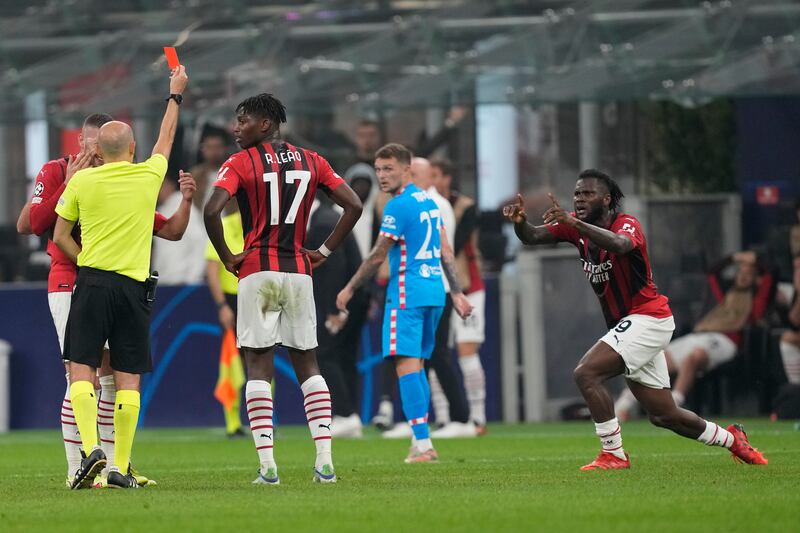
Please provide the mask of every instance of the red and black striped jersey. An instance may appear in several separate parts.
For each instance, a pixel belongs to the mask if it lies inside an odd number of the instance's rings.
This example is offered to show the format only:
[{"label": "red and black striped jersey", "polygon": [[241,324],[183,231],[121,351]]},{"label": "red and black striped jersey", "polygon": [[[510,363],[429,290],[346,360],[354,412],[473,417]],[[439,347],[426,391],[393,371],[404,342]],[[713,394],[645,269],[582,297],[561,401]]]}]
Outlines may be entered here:
[{"label": "red and black striped jersey", "polygon": [[612,327],[627,315],[638,314],[659,318],[665,318],[672,316],[667,297],[660,294],[653,280],[651,268],[648,256],[646,240],[638,220],[631,215],[618,213],[607,230],[629,238],[635,247],[626,254],[616,254],[590,245],[589,239],[580,234],[575,228],[564,224],[547,225],[547,229],[560,241],[570,242],[578,248],[584,273],[600,301],[603,313],[608,327]]},{"label": "red and black striped jersey", "polygon": [[283,141],[262,144],[240,151],[229,158],[221,167],[214,185],[225,190],[237,199],[242,218],[245,251],[252,250],[240,266],[239,275],[240,279],[258,271],[273,271],[311,275],[311,267],[307,256],[301,251],[306,234],[311,206],[318,187],[329,193],[344,183],[343,179],[333,171],[329,163],[315,152],[294,146]]}]

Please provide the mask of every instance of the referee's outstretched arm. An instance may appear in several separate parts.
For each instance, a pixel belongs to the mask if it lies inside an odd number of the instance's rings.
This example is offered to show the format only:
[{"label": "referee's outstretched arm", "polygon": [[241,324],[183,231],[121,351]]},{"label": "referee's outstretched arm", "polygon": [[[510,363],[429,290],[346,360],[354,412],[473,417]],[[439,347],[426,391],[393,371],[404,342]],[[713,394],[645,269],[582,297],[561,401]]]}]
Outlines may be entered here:
[{"label": "referee's outstretched arm", "polygon": [[152,155],[161,154],[168,160],[170,156],[176,130],[179,112],[179,102],[182,101],[182,94],[188,82],[188,78],[186,74],[184,65],[180,65],[179,67],[173,70],[170,79],[170,95],[167,102],[167,106],[161,126],[158,139],[152,151]]}]

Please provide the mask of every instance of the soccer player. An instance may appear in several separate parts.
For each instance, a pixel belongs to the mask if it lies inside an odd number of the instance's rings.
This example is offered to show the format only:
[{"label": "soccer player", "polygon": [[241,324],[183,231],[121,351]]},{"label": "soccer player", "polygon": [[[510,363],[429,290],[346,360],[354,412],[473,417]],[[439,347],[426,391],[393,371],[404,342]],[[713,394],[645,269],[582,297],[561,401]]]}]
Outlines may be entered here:
[{"label": "soccer player", "polygon": [[599,299],[609,330],[582,358],[574,372],[576,382],[588,405],[602,448],[596,459],[580,469],[585,470],[630,468],[630,460],[623,447],[620,425],[614,414],[611,396],[603,384],[606,380],[624,374],[629,387],[646,411],[654,425],[672,430],[682,436],[698,440],[708,445],[728,448],[735,459],[751,464],[768,464],[764,456],[750,445],[742,427],[735,423],[725,429],[677,406],[670,392],[670,383],[664,352],[674,330],[674,323],[667,298],[659,293],[652,277],[645,238],[638,220],[619,210],[623,193],[611,176],[590,168],[580,173],[574,192],[574,212],[569,213],[550,195],[552,205],[544,215],[544,225],[535,226],[527,221],[522,197],[518,194],[517,203],[503,207],[503,214],[512,221],[518,238],[528,245],[570,242],[578,248],[583,271]]},{"label": "soccer player", "polygon": [[337,297],[337,307],[344,312],[355,290],[371,277],[389,255],[390,276],[386,299],[383,328],[383,355],[395,361],[403,410],[415,437],[405,463],[437,462],[438,456],[431,441],[428,423],[428,408],[430,401],[430,392],[423,362],[430,357],[434,348],[436,331],[445,303],[445,295],[442,270],[450,284],[454,310],[462,317],[468,316],[473,308],[462,292],[455,275],[454,260],[438,208],[429,195],[411,182],[411,152],[400,144],[388,144],[376,152],[375,166],[382,191],[394,195],[384,209],[380,233],[375,245],[356,273]]},{"label": "soccer player", "polygon": [[[64,157],[50,161],[44,165],[37,176],[32,197],[23,210],[17,223],[17,230],[23,234],[49,235],[46,252],[51,256],[51,264],[48,276],[48,300],[59,343],[60,353],[64,354],[64,335],[77,273],[77,265],[56,246],[51,237],[57,217],[55,205],[77,169],[88,166],[100,166],[103,162],[102,157],[88,155],[95,151],[99,128],[114,119],[109,114],[97,113],[85,118],[79,138],[80,153],[73,157]],[[101,446],[109,462],[113,463],[114,457],[113,408],[116,398],[116,390],[106,345],[101,366],[98,371],[100,391],[97,395],[100,412],[98,426]],[[69,361],[64,359],[67,385],[61,408],[61,426],[67,460],[67,486],[71,486],[74,475],[81,462],[81,441],[71,405],[69,381]],[[181,173],[180,185],[184,200],[174,214],[168,219],[159,213],[155,214],[153,231],[160,239],[179,240],[188,224],[192,197],[196,187],[191,174]],[[152,481],[137,473],[138,484],[145,485]],[[80,243],[80,227],[76,226],[72,236]],[[74,161],[73,167],[68,174],[68,161]]]},{"label": "soccer player", "polygon": [[[65,333],[64,355],[70,362],[70,401],[86,457],[73,477],[72,489],[87,488],[107,462],[107,457],[99,445],[96,430],[99,416],[93,381],[97,368],[101,366],[104,342],[109,341],[110,362],[117,391],[112,413],[115,447],[115,457],[108,470],[107,485],[118,488],[138,488],[138,483],[128,469],[139,412],[141,374],[152,370],[149,336],[151,302],[146,281],[149,276],[155,203],[165,174],[174,138],[183,91],[188,80],[183,66],[171,71],[170,92],[158,139],[148,160],[134,165],[135,143],[132,130],[126,123],[114,121],[104,124],[97,134],[97,150],[104,162],[102,166],[80,170],[68,184],[55,208],[58,216],[52,240],[79,268]],[[72,230],[80,220],[82,246],[75,241]]]},{"label": "soccer player", "polygon": [[[225,267],[239,277],[237,337],[247,367],[246,404],[250,425],[261,465],[254,484],[279,484],[279,477],[273,454],[274,437],[272,420],[273,402],[270,384],[274,374],[274,351],[277,344],[288,348],[303,394],[308,424],[317,451],[313,482],[332,483],[336,481],[331,452],[331,399],[328,387],[320,372],[315,353],[317,345],[316,318],[311,276],[312,268],[323,263],[351,231],[361,212],[361,202],[353,191],[322,157],[316,153],[280,140],[280,125],[287,121],[284,104],[270,94],[263,93],[243,100],[236,108],[235,140],[242,150],[231,157],[220,168],[214,191],[205,208],[205,225],[211,241]],[[316,251],[303,250],[310,210],[318,187],[344,210],[332,233]],[[236,195],[244,231],[244,252],[234,255],[224,240],[220,214],[230,197]]]}]

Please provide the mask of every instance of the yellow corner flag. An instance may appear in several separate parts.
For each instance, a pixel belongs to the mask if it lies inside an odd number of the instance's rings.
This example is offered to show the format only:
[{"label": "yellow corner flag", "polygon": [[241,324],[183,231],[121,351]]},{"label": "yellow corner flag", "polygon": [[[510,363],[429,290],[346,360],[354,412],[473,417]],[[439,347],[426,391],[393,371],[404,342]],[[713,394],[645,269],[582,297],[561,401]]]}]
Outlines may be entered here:
[{"label": "yellow corner flag", "polygon": [[[236,409],[235,420],[239,421],[238,410],[240,403],[241,390],[245,382],[245,375],[240,355],[236,345],[234,332],[230,329],[225,331],[222,341],[220,356],[219,377],[214,392],[214,396],[225,408],[226,414]],[[227,425],[230,433],[232,424],[230,420]]]}]

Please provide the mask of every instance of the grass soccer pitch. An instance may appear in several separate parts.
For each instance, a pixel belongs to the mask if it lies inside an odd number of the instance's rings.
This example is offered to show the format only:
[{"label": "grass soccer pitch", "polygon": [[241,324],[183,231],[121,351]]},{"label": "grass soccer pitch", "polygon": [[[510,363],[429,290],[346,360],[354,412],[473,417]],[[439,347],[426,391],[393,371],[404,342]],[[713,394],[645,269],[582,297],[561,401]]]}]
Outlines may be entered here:
[{"label": "grass soccer pitch", "polygon": [[370,430],[363,440],[335,440],[334,459],[339,480],[336,485],[315,485],[311,483],[314,449],[306,427],[282,427],[277,430],[276,450],[281,486],[252,486],[258,463],[251,438],[227,441],[221,429],[147,429],[138,431],[134,452],[135,465],[142,473],[157,480],[158,486],[133,490],[99,490],[69,491],[65,486],[63,449],[58,431],[20,431],[0,436],[0,531],[224,531],[447,531],[726,531],[797,531],[800,518],[800,434],[791,422],[743,421],[752,444],[765,452],[771,464],[758,467],[733,463],[727,450],[708,447],[640,422],[623,424],[624,443],[633,463],[628,471],[580,472],[577,468],[593,459],[599,447],[591,422],[521,425],[491,425],[486,438],[436,441],[440,464],[403,465],[409,442],[383,439]]}]

